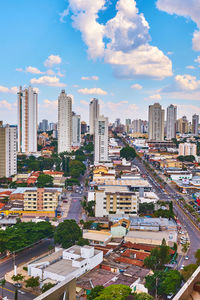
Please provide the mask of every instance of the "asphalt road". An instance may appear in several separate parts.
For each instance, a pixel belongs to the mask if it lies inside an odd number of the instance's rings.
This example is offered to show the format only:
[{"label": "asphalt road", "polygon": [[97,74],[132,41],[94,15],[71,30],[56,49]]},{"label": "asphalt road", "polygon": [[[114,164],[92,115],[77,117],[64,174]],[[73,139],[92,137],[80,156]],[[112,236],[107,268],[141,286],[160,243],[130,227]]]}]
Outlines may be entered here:
[{"label": "asphalt road", "polygon": [[[12,284],[8,283],[6,283],[6,284],[3,288],[3,297],[8,296],[6,297],[10,300],[13,300],[15,295],[15,288]],[[18,291],[18,300],[31,300],[35,298],[35,296],[29,293],[25,292],[20,289]],[[2,289],[0,286],[0,295],[2,295]]]},{"label": "asphalt road", "polygon": [[195,261],[194,253],[195,253],[197,249],[200,249],[200,231],[195,227],[191,221],[183,211],[177,204],[178,202],[178,199],[182,197],[171,187],[167,184],[166,185],[164,190],[160,187],[150,173],[145,167],[144,164],[137,159],[135,159],[134,162],[139,168],[143,174],[147,175],[147,179],[153,187],[153,188],[158,196],[161,200],[172,200],[174,205],[174,210],[178,218],[185,229],[188,233],[190,240],[190,246],[189,250],[187,254],[190,257],[187,261],[182,258],[178,258],[181,260],[180,266],[182,264],[186,265],[192,263],[196,262]]},{"label": "asphalt road", "polygon": [[[15,258],[15,264],[18,265],[22,263],[28,262],[31,259],[35,257],[39,256],[48,250],[49,245],[53,244],[51,239],[46,239],[33,247],[25,250],[17,254]],[[2,263],[0,263],[0,278],[4,277],[5,274],[13,269],[13,256]]]}]

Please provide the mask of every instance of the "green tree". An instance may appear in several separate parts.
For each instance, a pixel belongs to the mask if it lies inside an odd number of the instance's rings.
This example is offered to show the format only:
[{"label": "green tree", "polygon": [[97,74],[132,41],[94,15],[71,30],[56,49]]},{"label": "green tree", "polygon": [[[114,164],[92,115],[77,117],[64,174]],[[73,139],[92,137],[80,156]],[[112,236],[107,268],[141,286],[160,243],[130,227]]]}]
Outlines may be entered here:
[{"label": "green tree", "polygon": [[200,265],[200,249],[199,249],[195,252],[196,264],[199,265]]},{"label": "green tree", "polygon": [[5,279],[1,279],[0,282],[0,284],[2,292],[1,295],[2,293],[1,297],[2,295],[2,300],[3,298],[3,293],[4,287],[6,283],[6,280]]},{"label": "green tree", "polygon": [[181,274],[176,270],[170,270],[167,272],[165,272],[164,277],[160,284],[161,289],[162,289],[164,294],[168,295],[169,294],[175,294],[180,289],[182,278]]},{"label": "green tree", "polygon": [[97,297],[101,294],[104,289],[104,287],[102,285],[98,285],[96,286],[92,289],[90,293],[87,297],[87,300],[92,300],[97,298],[95,297]]},{"label": "green tree", "polygon": [[134,294],[134,300],[153,300],[154,298],[150,295],[146,293],[137,293],[139,294]]},{"label": "green tree", "polygon": [[65,220],[57,226],[55,230],[54,239],[55,243],[60,244],[61,244],[63,248],[68,248],[75,244],[82,236],[82,233],[80,228],[77,224],[75,220]]},{"label": "green tree", "polygon": [[25,280],[26,285],[27,289],[29,287],[35,289],[38,287],[39,287],[40,283],[39,280],[39,276],[35,277],[30,277],[29,279]]},{"label": "green tree", "polygon": [[38,178],[37,179],[37,186],[40,187],[52,187],[53,185],[53,177],[49,175],[44,174],[40,174]]},{"label": "green tree", "polygon": [[191,276],[197,268],[198,266],[195,264],[190,264],[186,266],[185,266],[181,272],[181,273],[183,277],[184,281],[187,281]]},{"label": "green tree", "polygon": [[136,153],[135,149],[129,146],[127,146],[123,148],[120,150],[120,157],[125,158],[127,160],[132,160],[136,157]]},{"label": "green tree", "polygon": [[150,256],[145,258],[144,263],[144,265],[154,271],[157,270],[162,269],[166,263],[167,263],[170,261],[170,257],[169,253],[170,251],[170,247],[166,245],[166,242],[164,238],[161,245],[162,246],[152,249]]},{"label": "green tree", "polygon": [[120,284],[116,285],[111,285],[102,290],[102,291],[99,296],[94,299],[96,300],[125,300],[131,293],[131,288],[127,286]]},{"label": "green tree", "polygon": [[80,237],[77,243],[79,246],[89,245],[89,241],[88,240],[81,237]]},{"label": "green tree", "polygon": [[23,281],[24,277],[22,274],[16,274],[18,275],[14,275],[12,276],[12,280],[17,282],[18,284],[19,281]]},{"label": "green tree", "polygon": [[14,300],[18,300],[18,290],[16,288],[15,293]]},{"label": "green tree", "polygon": [[154,207],[154,203],[149,203],[143,202],[145,203],[139,203],[139,213],[144,214],[151,214],[153,213],[155,208]]},{"label": "green tree", "polygon": [[41,287],[42,293],[43,293],[55,286],[55,284],[53,284],[50,282],[46,283],[42,286],[42,289]]}]

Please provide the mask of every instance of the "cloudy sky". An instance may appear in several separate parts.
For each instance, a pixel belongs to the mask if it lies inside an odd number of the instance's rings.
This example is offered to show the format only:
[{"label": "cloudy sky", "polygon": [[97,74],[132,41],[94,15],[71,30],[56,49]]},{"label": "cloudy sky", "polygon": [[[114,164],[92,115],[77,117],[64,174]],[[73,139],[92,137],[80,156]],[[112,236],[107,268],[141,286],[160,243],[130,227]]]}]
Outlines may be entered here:
[{"label": "cloudy sky", "polygon": [[83,120],[88,120],[88,103],[93,96],[99,98],[101,106],[101,112],[113,121],[116,117],[125,118],[140,118],[147,119],[148,105],[159,101],[165,109],[171,103],[178,105],[178,116],[187,115],[190,119],[192,114],[200,112],[200,0],[74,0],[8,0],[0,2],[0,120],[13,124],[17,123],[16,104],[16,94],[18,86],[26,86],[31,85],[39,90],[39,120],[45,118],[51,121],[57,121],[57,98],[61,89],[65,89],[67,93],[73,95],[73,110],[81,115]]}]

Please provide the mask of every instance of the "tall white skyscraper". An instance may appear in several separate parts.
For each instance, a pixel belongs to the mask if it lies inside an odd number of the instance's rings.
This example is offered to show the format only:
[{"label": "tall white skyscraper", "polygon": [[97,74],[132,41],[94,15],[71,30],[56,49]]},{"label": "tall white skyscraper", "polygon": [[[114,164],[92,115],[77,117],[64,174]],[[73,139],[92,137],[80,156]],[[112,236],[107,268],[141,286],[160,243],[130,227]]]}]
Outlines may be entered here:
[{"label": "tall white skyscraper", "polygon": [[164,120],[165,112],[162,108],[162,107],[159,103],[155,103],[155,104],[149,106],[149,140],[156,141],[163,141],[164,139]]},{"label": "tall white skyscraper", "polygon": [[80,146],[81,140],[81,126],[80,115],[76,115],[74,112],[72,115],[72,145],[75,146]]},{"label": "tall white skyscraper", "polygon": [[65,90],[62,90],[58,98],[58,153],[60,153],[66,151],[70,152],[71,151],[72,141],[72,98],[65,93]]},{"label": "tall white skyscraper", "polygon": [[17,173],[17,155],[16,132],[17,130],[15,126],[8,126],[10,125],[3,126],[3,122],[0,122],[0,177],[9,177]]},{"label": "tall white skyscraper", "polygon": [[95,128],[95,152],[94,159],[95,163],[104,162],[108,161],[108,118],[100,115],[96,121]]},{"label": "tall white skyscraper", "polygon": [[171,105],[167,107],[167,114],[166,131],[166,136],[168,140],[172,140],[171,139],[176,137],[176,129],[177,113],[177,107],[171,104]]},{"label": "tall white skyscraper", "polygon": [[94,135],[95,133],[95,125],[96,121],[99,116],[99,106],[98,99],[94,98],[93,98],[90,103],[89,108],[89,119],[90,131],[90,135]]},{"label": "tall white skyscraper", "polygon": [[27,153],[32,153],[37,152],[37,137],[38,115],[38,95],[31,86],[27,87],[23,91],[21,86],[18,93],[18,152]]},{"label": "tall white skyscraper", "polygon": [[192,132],[196,137],[198,135],[198,131],[199,119],[199,115],[195,114],[192,116]]}]

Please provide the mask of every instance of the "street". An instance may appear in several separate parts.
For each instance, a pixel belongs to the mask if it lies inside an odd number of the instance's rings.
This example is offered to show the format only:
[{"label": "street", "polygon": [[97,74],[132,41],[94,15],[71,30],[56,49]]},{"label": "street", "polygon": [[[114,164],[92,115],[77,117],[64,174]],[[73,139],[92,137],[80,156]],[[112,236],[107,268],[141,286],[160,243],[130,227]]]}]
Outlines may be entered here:
[{"label": "street", "polygon": [[161,200],[167,201],[172,200],[174,205],[174,209],[175,213],[182,224],[187,231],[190,239],[190,246],[189,250],[187,254],[190,258],[186,261],[182,262],[182,264],[186,265],[188,264],[195,263],[195,259],[194,255],[197,249],[200,249],[200,232],[194,225],[191,221],[183,211],[177,204],[180,197],[180,195],[173,189],[167,184],[165,186],[165,190],[162,189],[152,176],[150,172],[147,170],[142,162],[141,163],[137,157],[134,161],[134,164],[138,166],[142,173],[146,175],[148,180],[152,186],[156,193],[160,199]]}]

